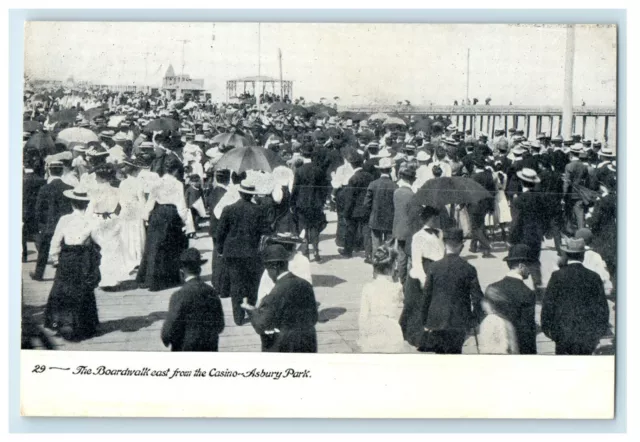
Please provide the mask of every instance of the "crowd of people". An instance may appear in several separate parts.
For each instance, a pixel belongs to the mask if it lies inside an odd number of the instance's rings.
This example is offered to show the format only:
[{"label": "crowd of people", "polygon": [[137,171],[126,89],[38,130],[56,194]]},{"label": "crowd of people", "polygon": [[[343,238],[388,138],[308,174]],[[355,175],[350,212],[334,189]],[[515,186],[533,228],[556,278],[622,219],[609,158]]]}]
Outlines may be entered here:
[{"label": "crowd of people", "polygon": [[[27,241],[35,241],[38,253],[32,279],[40,282],[50,261],[56,270],[45,313],[45,326],[67,339],[80,340],[94,336],[99,325],[95,288],[116,293],[133,279],[140,288],[156,291],[183,286],[172,295],[161,340],[174,351],[218,351],[218,336],[225,327],[221,298],[231,298],[233,320],[237,326],[250,322],[261,339],[263,351],[317,352],[318,307],[312,284],[310,261],[321,263],[320,234],[327,225],[326,211],[336,211],[338,221],[335,241],[344,260],[362,254],[374,277],[363,289],[359,322],[361,351],[401,352],[405,342],[424,352],[459,353],[471,330],[482,353],[536,353],[535,302],[542,299],[542,331],[555,342],[557,354],[591,354],[608,328],[608,297],[615,294],[616,258],[616,164],[614,151],[601,142],[541,134],[529,141],[519,129],[497,130],[491,135],[460,130],[447,119],[355,119],[325,110],[295,112],[289,103],[271,111],[267,102],[263,107],[163,100],[140,94],[108,94],[96,90],[90,94],[94,109],[84,109],[81,102],[64,110],[56,103],[41,104],[27,95],[23,156],[23,262],[27,262]],[[482,186],[489,196],[479,201],[432,206],[416,204],[416,195],[438,180],[470,180]],[[459,256],[468,239],[470,252],[491,260],[496,243],[508,247],[508,274],[482,292],[475,267]],[[268,152],[269,167],[220,167],[226,157],[245,147]],[[539,261],[545,238],[553,238],[559,266],[544,289]],[[210,285],[200,276],[205,259],[189,242],[200,232],[212,237]],[[77,140],[66,136],[64,131],[76,130]],[[534,291],[523,283],[531,275]]]}]

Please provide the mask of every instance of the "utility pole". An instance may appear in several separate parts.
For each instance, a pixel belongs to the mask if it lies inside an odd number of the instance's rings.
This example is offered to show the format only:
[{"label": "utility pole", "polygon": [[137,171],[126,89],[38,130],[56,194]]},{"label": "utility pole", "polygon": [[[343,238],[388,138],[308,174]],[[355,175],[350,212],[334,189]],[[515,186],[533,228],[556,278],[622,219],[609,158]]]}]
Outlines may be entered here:
[{"label": "utility pole", "polygon": [[147,89],[148,87],[148,55],[150,55],[150,52],[146,52],[144,53],[145,65],[145,71],[144,84],[144,88]]},{"label": "utility pole", "polygon": [[256,102],[258,109],[260,115],[260,104],[261,106],[260,97],[260,91],[259,93],[260,85],[261,65],[261,25],[262,24],[258,23],[258,79],[255,84],[257,84],[258,90],[253,90],[256,98]]},{"label": "utility pole", "polygon": [[562,134],[565,139],[570,139],[572,134],[573,112],[573,77],[575,53],[575,27],[571,24],[567,26],[565,57],[564,99],[563,104],[562,127]]},{"label": "utility pole", "polygon": [[466,104],[470,103],[469,102],[469,94],[470,74],[470,50],[468,47],[467,56],[467,65],[466,86]]},{"label": "utility pole", "polygon": [[284,99],[283,86],[283,81],[282,62],[282,52],[280,48],[278,49],[279,61],[279,70],[280,90],[280,95],[282,101]]},{"label": "utility pole", "polygon": [[185,57],[185,45],[190,42],[190,40],[185,39],[179,40],[178,41],[182,43],[182,66],[181,75],[184,75]]}]

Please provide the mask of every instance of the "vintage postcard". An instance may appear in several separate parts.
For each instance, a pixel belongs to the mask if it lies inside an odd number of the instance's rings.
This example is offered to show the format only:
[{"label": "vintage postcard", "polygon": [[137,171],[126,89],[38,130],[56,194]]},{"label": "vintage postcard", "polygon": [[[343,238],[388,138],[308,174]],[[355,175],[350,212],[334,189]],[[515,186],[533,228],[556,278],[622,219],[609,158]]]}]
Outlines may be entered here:
[{"label": "vintage postcard", "polygon": [[617,27],[612,25],[67,22],[26,22],[25,31],[23,123],[21,412],[27,416],[587,418],[614,418],[617,272]]}]

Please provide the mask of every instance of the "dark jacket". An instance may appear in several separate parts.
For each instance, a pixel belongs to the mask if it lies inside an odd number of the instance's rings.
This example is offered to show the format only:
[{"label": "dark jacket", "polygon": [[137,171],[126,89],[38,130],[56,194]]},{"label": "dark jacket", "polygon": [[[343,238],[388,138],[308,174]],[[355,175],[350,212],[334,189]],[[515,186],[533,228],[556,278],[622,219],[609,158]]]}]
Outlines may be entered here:
[{"label": "dark jacket", "polygon": [[365,198],[368,186],[374,179],[372,175],[362,169],[355,172],[344,189],[342,197],[344,202],[344,215],[346,219],[368,219],[369,213],[364,205]]},{"label": "dark jacket", "polygon": [[547,286],[541,312],[541,325],[543,333],[555,342],[570,343],[590,342],[601,337],[608,331],[609,310],[602,282],[597,273],[587,269],[580,263],[566,265],[553,273]]},{"label": "dark jacket", "polygon": [[225,329],[224,316],[221,301],[212,287],[204,283],[200,278],[196,277],[187,282],[171,296],[168,314],[162,328],[161,337],[165,346],[171,345],[171,351],[218,351],[218,335]]},{"label": "dark jacket", "polygon": [[515,197],[512,204],[512,219],[510,238],[510,244],[526,244],[531,248],[532,254],[531,258],[538,260],[546,226],[544,214],[544,206],[539,194],[532,191],[528,191],[520,194]]},{"label": "dark jacket", "polygon": [[572,199],[576,200],[581,199],[580,195],[574,191],[573,186],[587,186],[589,177],[588,168],[585,164],[578,160],[573,160],[566,165],[564,171],[565,172],[564,179],[563,192],[566,194],[570,194]]},{"label": "dark jacket", "polygon": [[328,185],[325,174],[321,168],[312,163],[306,163],[296,169],[294,179],[294,183],[292,191],[292,206],[297,211],[305,212],[322,210],[324,206],[326,194],[326,189]]},{"label": "dark jacket", "polygon": [[395,189],[397,189],[397,185],[387,176],[381,176],[380,178],[370,183],[367,189],[364,202],[365,209],[370,213],[369,222],[369,227],[373,229],[387,231],[391,232],[393,228],[394,210],[393,202]]},{"label": "dark jacket", "polygon": [[37,233],[38,229],[38,220],[36,217],[36,206],[39,190],[47,183],[45,179],[34,173],[26,173],[23,177],[22,202],[23,202],[22,211],[23,230],[29,235]]},{"label": "dark jacket", "polygon": [[485,169],[484,171],[472,174],[471,178],[478,183],[491,194],[491,197],[485,199],[478,202],[478,203],[471,206],[471,212],[483,215],[493,210],[494,204],[494,195],[496,191],[495,183],[491,172]]},{"label": "dark jacket", "polygon": [[[273,289],[260,303],[259,307],[251,312],[251,322],[257,333],[266,337],[263,343],[267,352],[312,353],[317,353],[317,339],[315,325],[318,320],[318,312],[313,287],[306,280],[289,273],[277,280]],[[280,331],[266,336],[265,331],[272,331],[276,329]]]},{"label": "dark jacket", "polygon": [[425,327],[431,330],[466,330],[477,325],[482,318],[482,311],[480,303],[483,296],[479,283],[476,269],[465,260],[456,255],[447,254],[444,258],[431,264],[427,275],[426,286],[426,298],[424,314],[425,322]]},{"label": "dark jacket", "polygon": [[412,189],[408,187],[400,187],[395,190],[393,198],[394,209],[393,228],[392,233],[393,237],[399,240],[409,240],[412,234],[409,217],[409,205],[414,195]]},{"label": "dark jacket", "polygon": [[64,215],[71,213],[72,209],[69,198],[65,197],[63,192],[73,188],[66,184],[60,179],[55,179],[50,183],[43,185],[38,192],[35,207],[35,214],[38,224],[40,233],[53,235],[57,224],[60,218]]},{"label": "dark jacket", "polygon": [[259,259],[258,254],[258,248],[261,236],[269,233],[269,228],[264,207],[241,199],[234,203],[224,208],[221,215],[217,228],[215,241],[214,241],[217,252],[227,258],[250,258]]},{"label": "dark jacket", "polygon": [[535,293],[530,289],[526,285],[522,280],[508,276],[503,279],[488,286],[485,292],[485,297],[491,301],[497,314],[510,322],[515,327],[520,354],[537,354],[536,343],[535,302]]},{"label": "dark jacket", "polygon": [[226,194],[227,190],[226,188],[219,186],[215,186],[211,191],[208,196],[208,207],[210,208],[210,212],[209,233],[214,240],[216,237],[217,228],[219,221],[214,214],[214,210],[216,206],[225,194]]}]

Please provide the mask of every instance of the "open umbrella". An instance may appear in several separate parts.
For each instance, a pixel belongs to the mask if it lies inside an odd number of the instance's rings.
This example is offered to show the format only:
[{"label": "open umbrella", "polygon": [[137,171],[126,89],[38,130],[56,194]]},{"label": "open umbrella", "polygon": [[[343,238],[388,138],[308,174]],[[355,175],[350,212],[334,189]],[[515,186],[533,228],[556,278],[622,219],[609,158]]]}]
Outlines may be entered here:
[{"label": "open umbrella", "polygon": [[250,140],[243,136],[236,133],[222,133],[213,137],[211,144],[218,143],[223,146],[227,146],[231,145],[235,147],[243,147],[252,144]]},{"label": "open umbrella", "polygon": [[414,203],[421,206],[430,206],[435,208],[439,208],[449,204],[475,204],[482,200],[492,197],[491,193],[485,189],[482,185],[470,178],[464,177],[442,177],[429,180],[420,188],[414,197]]},{"label": "open umbrella", "polygon": [[369,118],[368,119],[372,121],[383,121],[390,117],[385,113],[374,113],[373,115],[369,116]]},{"label": "open umbrella", "polygon": [[39,130],[43,127],[42,123],[32,120],[28,120],[23,122],[23,132],[35,132]]},{"label": "open umbrella", "polygon": [[317,116],[322,116],[324,119],[328,116],[336,116],[338,111],[328,106],[321,104],[315,104],[307,107],[309,114],[313,114]]},{"label": "open umbrella", "polygon": [[271,172],[275,167],[284,165],[284,160],[278,155],[271,150],[256,146],[242,146],[233,148],[222,156],[215,166],[215,170],[224,169],[228,169],[240,173],[250,170],[258,170],[267,172]]},{"label": "open umbrella", "polygon": [[178,130],[180,126],[177,120],[169,118],[159,118],[150,122],[145,126],[145,130],[149,132],[160,131],[171,131]]},{"label": "open umbrella", "polygon": [[95,118],[99,116],[104,115],[107,109],[106,109],[102,107],[96,107],[84,111],[83,114],[85,119],[89,121],[91,121]]},{"label": "open umbrella", "polygon": [[53,113],[49,116],[48,120],[50,124],[62,122],[68,122],[72,123],[75,122],[76,118],[78,114],[78,111],[74,109],[66,109],[61,111]]},{"label": "open umbrella", "polygon": [[121,122],[125,120],[126,120],[126,115],[117,115],[110,117],[107,126],[110,127],[114,128],[118,127]]},{"label": "open umbrella", "polygon": [[429,133],[433,121],[429,119],[419,119],[411,126],[417,131],[422,131],[426,133]]},{"label": "open umbrella", "polygon": [[289,113],[294,116],[298,116],[306,118],[309,114],[309,112],[305,107],[298,105],[293,105]]},{"label": "open umbrella", "polygon": [[293,108],[294,107],[290,104],[282,102],[277,102],[273,104],[268,108],[269,113],[270,112],[287,111]]},{"label": "open umbrella", "polygon": [[92,131],[88,129],[84,128],[76,127],[63,129],[57,136],[56,141],[65,144],[68,148],[71,143],[87,143],[93,141],[99,141],[98,136]]},{"label": "open umbrella", "polygon": [[48,154],[52,154],[56,153],[55,144],[52,138],[49,133],[43,132],[37,132],[30,137],[25,146],[24,150],[36,149],[41,152]]},{"label": "open umbrella", "polygon": [[383,125],[386,126],[395,125],[406,126],[406,122],[400,118],[396,117],[388,117],[388,118],[384,120]]}]

